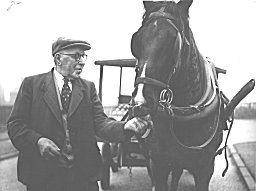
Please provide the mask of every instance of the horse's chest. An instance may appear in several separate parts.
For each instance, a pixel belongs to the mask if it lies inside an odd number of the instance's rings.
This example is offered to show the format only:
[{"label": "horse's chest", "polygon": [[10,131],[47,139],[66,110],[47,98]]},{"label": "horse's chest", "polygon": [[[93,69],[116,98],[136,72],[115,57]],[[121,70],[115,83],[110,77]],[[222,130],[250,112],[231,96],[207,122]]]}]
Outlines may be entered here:
[{"label": "horse's chest", "polygon": [[149,147],[149,150],[150,156],[153,160],[160,161],[170,166],[181,166],[182,168],[189,169],[189,170],[194,167],[192,166],[198,166],[194,164],[197,164],[204,163],[203,161],[211,160],[209,159],[210,155],[205,153],[208,153],[207,150],[196,151],[192,150],[187,150],[179,146],[175,140],[173,138],[169,130],[166,130],[162,132],[157,131],[153,131],[153,132],[149,138],[147,139],[147,143]]}]

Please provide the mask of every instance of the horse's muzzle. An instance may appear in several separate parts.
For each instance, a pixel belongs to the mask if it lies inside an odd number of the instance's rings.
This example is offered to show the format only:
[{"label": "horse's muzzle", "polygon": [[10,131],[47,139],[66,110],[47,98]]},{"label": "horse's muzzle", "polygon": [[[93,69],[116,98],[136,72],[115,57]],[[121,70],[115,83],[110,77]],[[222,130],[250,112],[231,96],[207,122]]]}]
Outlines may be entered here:
[{"label": "horse's muzzle", "polygon": [[151,114],[151,109],[148,108],[144,106],[140,105],[137,105],[130,107],[128,111],[129,116],[130,118],[134,117],[138,117],[145,116],[149,114]]}]

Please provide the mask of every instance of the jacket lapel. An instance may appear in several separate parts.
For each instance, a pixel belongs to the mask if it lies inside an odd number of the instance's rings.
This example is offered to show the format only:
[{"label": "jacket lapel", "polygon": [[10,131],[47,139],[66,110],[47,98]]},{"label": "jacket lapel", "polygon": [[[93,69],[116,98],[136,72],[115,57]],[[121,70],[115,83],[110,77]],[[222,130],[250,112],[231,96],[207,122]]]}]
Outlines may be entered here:
[{"label": "jacket lapel", "polygon": [[45,79],[44,88],[45,93],[44,94],[44,99],[46,103],[49,107],[60,124],[62,124],[61,113],[58,100],[57,95],[55,84],[53,76],[53,70],[51,70],[47,75]]},{"label": "jacket lapel", "polygon": [[85,88],[81,82],[80,80],[82,79],[77,79],[79,80],[75,80],[75,82],[73,84],[72,92],[71,101],[68,112],[68,117],[70,117],[74,112],[77,108],[81,102],[84,96],[83,92],[85,89]]}]

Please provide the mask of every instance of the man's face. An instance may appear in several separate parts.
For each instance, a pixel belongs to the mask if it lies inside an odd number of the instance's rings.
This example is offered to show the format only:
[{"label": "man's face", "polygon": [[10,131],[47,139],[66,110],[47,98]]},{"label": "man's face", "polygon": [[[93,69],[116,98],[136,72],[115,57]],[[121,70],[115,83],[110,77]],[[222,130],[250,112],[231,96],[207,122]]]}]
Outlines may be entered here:
[{"label": "man's face", "polygon": [[60,55],[60,60],[59,58],[60,63],[61,64],[57,66],[59,70],[60,73],[64,76],[66,76],[74,79],[75,78],[79,78],[84,66],[86,59],[87,56],[82,49],[78,48],[69,48],[71,49],[62,50],[62,51],[58,53],[56,53]]}]

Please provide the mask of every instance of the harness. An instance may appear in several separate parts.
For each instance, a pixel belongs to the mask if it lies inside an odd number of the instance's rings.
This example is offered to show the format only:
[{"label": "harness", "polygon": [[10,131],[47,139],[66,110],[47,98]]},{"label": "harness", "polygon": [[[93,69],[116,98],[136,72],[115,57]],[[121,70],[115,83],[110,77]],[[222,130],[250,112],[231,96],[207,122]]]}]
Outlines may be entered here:
[{"label": "harness", "polygon": [[[220,122],[221,106],[223,106],[222,100],[222,95],[218,87],[216,71],[214,65],[210,62],[205,63],[205,70],[207,81],[206,91],[199,101],[195,104],[187,106],[176,106],[172,104],[173,98],[173,92],[169,85],[173,77],[181,64],[181,52],[183,47],[183,43],[189,43],[184,34],[184,32],[179,30],[173,22],[174,19],[173,16],[165,12],[164,13],[164,7],[159,10],[159,11],[151,13],[146,23],[150,21],[155,17],[159,18],[163,18],[167,19],[168,23],[177,31],[177,36],[175,41],[175,45],[178,49],[178,54],[175,63],[168,76],[166,83],[160,81],[152,78],[146,77],[137,77],[140,69],[136,66],[136,75],[135,86],[139,84],[144,84],[151,85],[163,88],[160,93],[159,98],[159,105],[158,110],[168,112],[171,120],[171,126],[170,131],[172,135],[176,142],[182,148],[188,150],[193,150],[197,151],[201,150],[210,144],[216,135]],[[195,146],[188,146],[182,143],[176,136],[173,127],[173,120],[184,122],[185,121],[189,122],[191,120],[201,119],[209,115],[215,111],[215,116],[213,122],[214,131],[211,135],[203,144]],[[226,172],[228,167],[228,163],[226,149],[228,137],[227,135],[225,142],[225,146],[217,151],[215,155],[220,154],[225,149],[226,168],[221,176],[224,176]],[[228,135],[229,135],[233,122],[233,116],[230,120],[230,125]]]},{"label": "harness", "polygon": [[[216,103],[215,97],[217,96],[218,84],[217,85],[216,75],[213,70],[214,70],[210,62],[206,66],[206,77],[210,76],[210,79],[207,79],[207,88],[205,93],[203,97],[196,104],[187,106],[176,106],[172,104],[173,98],[173,92],[170,87],[170,83],[173,77],[181,64],[181,51],[183,46],[183,42],[189,43],[185,37],[184,32],[179,30],[173,22],[174,18],[171,14],[164,12],[164,6],[159,11],[151,13],[147,22],[151,21],[154,17],[161,18],[165,18],[172,26],[177,32],[177,36],[175,42],[175,46],[173,47],[178,47],[178,54],[174,66],[171,70],[168,76],[166,83],[160,81],[152,78],[146,77],[136,77],[135,86],[139,84],[144,84],[151,85],[163,88],[159,96],[159,105],[161,110],[167,110],[168,112],[174,119],[183,121],[193,119],[200,118],[204,116],[212,110],[213,108],[208,109],[208,107],[212,105],[213,102]],[[206,101],[207,97],[211,90],[211,86],[213,89],[213,93],[210,99]],[[208,111],[203,114],[199,112],[204,110]],[[136,67],[136,72],[138,75],[138,67]]]}]

